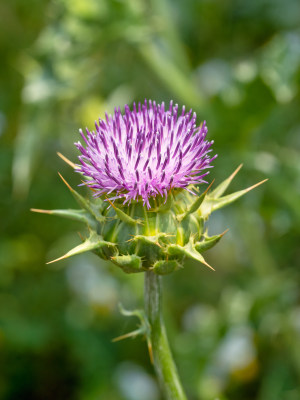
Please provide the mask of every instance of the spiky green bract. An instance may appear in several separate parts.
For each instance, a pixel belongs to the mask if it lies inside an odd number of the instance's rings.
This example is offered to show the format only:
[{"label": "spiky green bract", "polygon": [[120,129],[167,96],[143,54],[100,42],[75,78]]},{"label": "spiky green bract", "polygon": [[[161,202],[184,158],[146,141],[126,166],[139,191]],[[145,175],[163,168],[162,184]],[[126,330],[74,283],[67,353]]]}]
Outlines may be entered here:
[{"label": "spiky green bract", "polygon": [[160,197],[151,200],[151,209],[144,206],[142,201],[134,201],[129,205],[123,205],[121,201],[110,202],[107,198],[100,198],[88,200],[78,193],[62,178],[76,200],[83,210],[56,210],[50,211],[33,209],[33,211],[57,215],[77,220],[86,224],[90,235],[82,243],[59,258],[56,261],[87,251],[92,251],[105,260],[110,260],[121,268],[127,273],[135,273],[150,270],[159,275],[165,275],[183,267],[183,260],[187,257],[195,260],[209,267],[202,254],[206,250],[211,248],[220,240],[224,233],[209,237],[203,226],[212,212],[233,202],[264,181],[257,184],[247,189],[223,196],[226,189],[235,175],[236,171],[212,191],[207,190],[196,196],[185,190],[173,188],[168,195],[167,199]]}]

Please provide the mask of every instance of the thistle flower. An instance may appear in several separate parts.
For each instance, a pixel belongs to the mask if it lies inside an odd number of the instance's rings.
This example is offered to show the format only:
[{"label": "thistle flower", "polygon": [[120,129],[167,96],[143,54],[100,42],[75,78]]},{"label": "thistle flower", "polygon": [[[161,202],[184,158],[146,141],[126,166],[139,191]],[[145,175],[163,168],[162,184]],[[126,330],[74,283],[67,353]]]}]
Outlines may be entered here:
[{"label": "thistle flower", "polygon": [[66,161],[78,172],[86,178],[85,184],[93,190],[93,196],[87,199],[68,185],[66,181],[62,178],[81,207],[79,210],[32,210],[62,216],[80,221],[87,224],[89,235],[83,242],[55,261],[88,251],[92,251],[102,258],[111,261],[128,273],[152,271],[156,274],[167,274],[182,267],[185,258],[192,258],[211,268],[204,259],[202,253],[216,244],[224,234],[209,236],[205,227],[205,223],[212,212],[231,203],[261,183],[226,196],[223,194],[240,167],[235,172],[212,191],[208,188],[201,192],[198,184],[203,183],[213,160],[216,156],[210,157],[212,141],[206,141],[207,128],[205,122],[197,127],[196,122],[196,113],[192,114],[192,110],[186,113],[184,106],[178,114],[178,106],[171,103],[166,111],[164,105],[146,101],[142,104],[134,105],[132,111],[126,105],[124,116],[118,108],[112,117],[106,114],[106,120],[98,120],[95,133],[87,130],[86,136],[81,132],[86,148],[79,141],[76,145],[81,153],[79,157],[80,165],[76,165],[62,157]]},{"label": "thistle flower", "polygon": [[149,210],[150,206],[149,198],[159,196],[166,196],[171,188],[182,188],[188,190],[188,186],[205,182],[203,178],[209,173],[207,169],[212,167],[210,163],[216,156],[209,158],[213,141],[206,141],[207,128],[205,122],[199,126],[196,125],[196,113],[186,112],[184,105],[180,114],[178,110],[178,105],[173,106],[172,100],[167,110],[163,104],[145,100],[144,104],[133,105],[133,111],[126,104],[124,116],[120,109],[116,109],[113,116],[106,115],[106,120],[95,121],[96,132],[86,129],[86,137],[80,129],[81,135],[86,145],[86,149],[80,142],[75,144],[82,154],[79,158],[81,165],[77,165],[77,171],[83,174],[87,179],[87,184],[95,191],[94,196],[115,194],[109,200],[124,199],[124,204],[141,198]]}]

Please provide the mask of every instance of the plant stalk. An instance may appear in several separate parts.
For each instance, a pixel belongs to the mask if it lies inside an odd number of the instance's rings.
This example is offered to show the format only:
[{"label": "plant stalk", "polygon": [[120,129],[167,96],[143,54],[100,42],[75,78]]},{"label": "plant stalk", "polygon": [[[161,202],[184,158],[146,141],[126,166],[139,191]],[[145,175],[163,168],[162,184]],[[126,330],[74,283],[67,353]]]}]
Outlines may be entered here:
[{"label": "plant stalk", "polygon": [[187,400],[182,387],[178,374],[177,369],[172,356],[168,341],[162,313],[162,287],[161,276],[158,275],[150,271],[145,272],[145,310],[151,329],[150,337],[152,349],[154,367],[162,390],[165,396],[166,400]]}]

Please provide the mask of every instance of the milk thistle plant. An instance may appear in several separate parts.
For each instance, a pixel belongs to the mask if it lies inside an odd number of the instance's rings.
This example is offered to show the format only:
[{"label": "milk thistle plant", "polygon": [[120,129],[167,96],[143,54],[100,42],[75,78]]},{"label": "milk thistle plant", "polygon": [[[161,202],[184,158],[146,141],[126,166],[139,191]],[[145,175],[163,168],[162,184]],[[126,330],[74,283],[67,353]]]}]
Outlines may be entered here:
[{"label": "milk thistle plant", "polygon": [[114,115],[101,119],[95,123],[95,131],[80,132],[83,141],[75,144],[80,153],[78,163],[74,164],[62,156],[80,175],[82,183],[90,189],[91,194],[88,199],[76,191],[62,178],[80,206],[80,209],[68,210],[32,210],[74,219],[82,222],[88,227],[88,235],[83,242],[53,262],[87,251],[92,251],[101,258],[111,261],[127,273],[145,273],[145,300],[144,311],[137,310],[132,312],[123,310],[124,315],[137,315],[140,320],[140,328],[119,338],[141,335],[146,337],[150,356],[166,399],[171,400],[184,400],[186,397],[182,388],[169,346],[162,314],[162,276],[183,268],[185,258],[193,259],[207,267],[213,269],[204,259],[203,252],[217,244],[224,234],[209,236],[205,228],[205,224],[211,213],[231,203],[263,182],[232,194],[222,196],[241,166],[228,178],[213,190],[210,185],[204,190],[205,181],[216,155],[211,156],[213,141],[206,141],[207,130],[206,123],[196,124],[196,114],[174,105],[172,100],[167,108],[164,103],[160,104],[147,100],[142,104],[134,104],[132,110],[126,104],[124,114],[120,109],[115,109]]}]

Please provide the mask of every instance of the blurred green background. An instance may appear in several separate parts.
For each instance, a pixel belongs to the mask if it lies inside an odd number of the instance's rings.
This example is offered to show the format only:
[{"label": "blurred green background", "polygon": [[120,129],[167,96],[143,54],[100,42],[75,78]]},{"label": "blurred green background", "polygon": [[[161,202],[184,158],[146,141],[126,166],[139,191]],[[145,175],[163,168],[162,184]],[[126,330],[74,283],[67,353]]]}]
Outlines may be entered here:
[{"label": "blurred green background", "polygon": [[241,189],[267,177],[269,181],[233,205],[215,214],[209,224],[209,233],[219,233],[229,227],[230,231],[215,248],[207,253],[207,261],[217,269],[215,273],[190,262],[184,270],[164,278],[166,318],[172,346],[184,386],[191,400],[300,400],[300,245],[300,162],[300,4],[298,0],[210,0],[2,0],[0,4],[0,44],[1,52],[0,75],[0,207],[0,398],[4,400],[99,400],[162,400],[148,357],[145,342],[141,339],[112,343],[112,339],[135,328],[138,321],[119,315],[118,301],[128,308],[141,307],[143,300],[143,275],[129,276],[91,254],[80,256],[47,267],[46,262],[63,254],[80,241],[76,232],[82,229],[79,224],[55,217],[30,213],[29,208],[75,208],[74,200],[57,175],[58,170],[74,187],[79,183],[78,176],[55,154],[58,150],[74,161],[77,154],[73,143],[78,140],[78,128],[87,126],[92,129],[94,120],[116,106],[148,98],[167,102],[171,99],[194,109],[200,121],[206,118],[210,137],[215,140],[214,149],[219,155],[209,178],[218,182],[225,178],[242,162],[244,167],[233,182],[231,190]]}]

